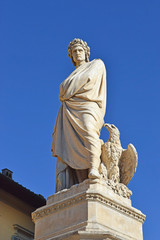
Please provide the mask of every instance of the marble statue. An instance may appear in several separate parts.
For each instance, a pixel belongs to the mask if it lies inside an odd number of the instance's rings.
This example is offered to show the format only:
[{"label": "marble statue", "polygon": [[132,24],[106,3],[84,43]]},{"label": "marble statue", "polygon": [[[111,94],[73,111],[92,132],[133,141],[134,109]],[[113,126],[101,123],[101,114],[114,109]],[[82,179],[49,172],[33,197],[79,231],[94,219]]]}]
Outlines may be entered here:
[{"label": "marble statue", "polygon": [[[64,81],[60,86],[59,98],[61,102],[61,106],[58,114],[53,133],[53,139],[51,151],[53,152],[53,156],[57,157],[56,178],[56,192],[69,187],[75,184],[80,183],[87,179],[102,179],[114,189],[116,188],[118,192],[122,192],[130,196],[130,191],[126,186],[130,181],[136,171],[138,156],[135,147],[131,144],[128,145],[128,149],[124,150],[121,145],[120,138],[120,133],[117,127],[112,124],[104,124],[104,118],[106,106],[106,70],[103,62],[99,58],[89,62],[90,49],[85,41],[78,39],[74,39],[69,45],[68,52],[73,64],[76,68]],[[105,125],[110,134],[108,141],[105,143],[99,138],[101,128]]]},{"label": "marble statue", "polygon": [[[138,158],[137,152],[134,146],[131,144],[128,145],[128,149],[123,149],[121,145],[120,138],[120,133],[118,129],[115,125],[111,124],[105,124],[105,125],[108,130],[110,134],[108,141],[102,145],[102,156],[101,154],[102,166],[103,170],[102,171],[102,175],[106,176],[104,177],[107,182],[107,178],[108,179],[115,183],[121,183],[125,185],[128,185],[136,170]],[[105,172],[106,170],[106,174],[104,174]]]},{"label": "marble statue", "polygon": [[[99,58],[89,62],[90,49],[85,42],[79,39],[74,39],[69,45],[68,52],[73,64],[77,68],[60,84],[60,90],[59,97],[61,104],[56,121],[53,133],[52,151],[54,157],[57,157],[56,178],[56,193],[48,197],[46,205],[38,209],[32,213],[32,218],[35,224],[35,240],[44,239],[82,240],[86,239],[127,240],[143,240],[142,224],[144,223],[145,215],[140,211],[132,206],[130,198],[133,192],[127,187],[136,170],[138,157],[135,147],[131,144],[128,145],[128,149],[123,149],[120,140],[120,132],[116,126],[108,123],[104,124],[104,118],[106,106],[106,70],[103,62]],[[100,130],[104,125],[109,132],[109,137],[108,141],[104,143],[100,138]]]},{"label": "marble statue", "polygon": [[56,191],[62,190],[82,181],[87,178],[93,179],[100,178],[99,169],[101,161],[101,154],[102,140],[99,139],[101,129],[104,123],[104,118],[106,106],[106,70],[103,61],[99,59],[94,59],[93,61],[89,61],[90,49],[87,44],[87,43],[79,39],[74,39],[69,45],[68,52],[73,64],[77,68],[61,83],[60,88],[59,99],[61,102],[61,106],[56,121],[53,133],[53,139],[51,151],[53,152],[53,156],[57,157],[56,182]]}]

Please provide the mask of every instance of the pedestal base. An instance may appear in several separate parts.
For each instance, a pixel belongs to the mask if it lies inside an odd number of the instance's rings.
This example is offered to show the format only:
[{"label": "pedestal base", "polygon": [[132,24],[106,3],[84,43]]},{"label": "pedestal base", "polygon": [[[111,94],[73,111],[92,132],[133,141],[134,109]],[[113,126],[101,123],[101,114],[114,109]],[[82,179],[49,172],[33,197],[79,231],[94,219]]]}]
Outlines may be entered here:
[{"label": "pedestal base", "polygon": [[130,199],[119,195],[113,192],[111,188],[101,180],[87,180],[80,184],[73,186],[68,190],[64,190],[53,195],[48,198],[46,206],[38,209],[32,214],[33,221],[35,222],[35,240],[53,240],[57,239],[74,240],[98,239],[100,240],[104,239],[109,240],[142,240],[143,238],[142,227],[145,217],[140,211],[132,207]]}]

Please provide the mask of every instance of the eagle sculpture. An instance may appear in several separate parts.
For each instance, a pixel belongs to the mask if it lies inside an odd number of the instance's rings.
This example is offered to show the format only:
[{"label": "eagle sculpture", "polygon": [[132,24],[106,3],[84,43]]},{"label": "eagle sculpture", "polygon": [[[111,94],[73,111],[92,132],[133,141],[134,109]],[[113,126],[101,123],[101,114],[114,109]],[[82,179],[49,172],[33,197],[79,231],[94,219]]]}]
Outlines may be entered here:
[{"label": "eagle sculpture", "polygon": [[121,145],[120,138],[120,133],[118,129],[115,125],[111,124],[105,124],[105,125],[108,130],[110,134],[108,141],[102,145],[102,152],[101,157],[102,163],[101,165],[102,171],[106,168],[107,175],[107,179],[111,180],[115,183],[123,183],[124,185],[128,185],[128,184],[132,178],[136,170],[138,159],[137,151],[136,151],[135,147],[131,144],[128,145],[128,149],[123,149]]}]

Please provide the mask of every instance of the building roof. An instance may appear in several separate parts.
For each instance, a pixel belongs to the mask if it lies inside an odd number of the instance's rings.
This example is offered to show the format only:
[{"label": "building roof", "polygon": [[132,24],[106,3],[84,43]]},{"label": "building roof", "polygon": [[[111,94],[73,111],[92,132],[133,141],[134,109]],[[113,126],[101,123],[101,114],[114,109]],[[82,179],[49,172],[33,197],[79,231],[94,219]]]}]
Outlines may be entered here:
[{"label": "building roof", "polygon": [[0,174],[0,188],[4,190],[18,198],[24,202],[25,202],[31,206],[35,208],[41,207],[42,206],[46,204],[46,200],[42,195],[38,194],[36,194],[13,180],[12,178],[8,177],[5,175],[1,173]]}]

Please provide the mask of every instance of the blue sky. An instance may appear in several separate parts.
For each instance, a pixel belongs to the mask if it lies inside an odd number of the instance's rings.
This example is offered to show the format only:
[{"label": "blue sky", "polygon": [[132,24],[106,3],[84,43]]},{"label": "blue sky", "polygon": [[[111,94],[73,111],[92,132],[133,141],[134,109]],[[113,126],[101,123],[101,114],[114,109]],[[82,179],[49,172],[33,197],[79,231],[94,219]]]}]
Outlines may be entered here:
[{"label": "blue sky", "polygon": [[[127,148],[128,143],[133,143],[138,151],[139,159],[137,171],[128,187],[133,191],[132,202],[133,206],[141,210],[147,217],[143,228],[145,240],[159,239],[160,189],[160,179],[159,175],[160,163],[160,143],[159,139],[160,133],[160,110],[159,106],[160,100],[160,27],[160,2],[156,0],[137,0],[133,1],[123,0],[101,0],[97,1],[91,0],[78,1],[30,0],[0,0],[0,7],[0,108],[0,169],[7,168],[13,171],[13,179],[33,191],[46,197],[54,194],[55,180],[55,167],[56,161],[52,156],[50,151],[52,139],[52,132],[60,104],[58,97],[60,83],[75,69],[67,55],[68,43],[76,37],[86,40],[91,49],[90,59],[101,58],[106,65],[108,90],[105,122],[112,123],[118,127],[121,133],[121,140],[123,148]],[[108,136],[107,129],[102,129],[102,140],[107,140]]]}]

